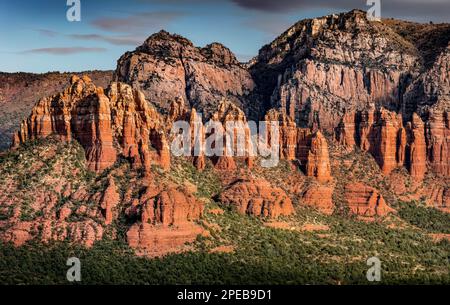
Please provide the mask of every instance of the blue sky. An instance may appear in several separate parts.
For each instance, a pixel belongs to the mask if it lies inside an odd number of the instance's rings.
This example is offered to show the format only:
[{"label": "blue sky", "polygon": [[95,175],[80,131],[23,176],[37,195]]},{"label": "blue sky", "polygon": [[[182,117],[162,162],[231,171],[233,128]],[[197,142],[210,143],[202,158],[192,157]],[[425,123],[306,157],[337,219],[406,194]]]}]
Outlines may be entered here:
[{"label": "blue sky", "polygon": [[[133,50],[153,33],[162,29],[182,35],[193,41],[195,45],[202,46],[215,41],[221,42],[232,50],[240,60],[245,61],[256,55],[261,46],[269,42],[298,20],[356,8],[365,8],[365,0],[316,0],[312,1],[298,0],[123,0],[81,0],[81,22],[68,22],[66,18],[68,7],[65,0],[48,0],[18,1],[0,0],[0,71],[15,72],[79,71],[97,69],[114,69],[118,58],[126,51]],[[450,0],[430,0],[426,1],[410,0],[391,0],[382,11],[383,17],[395,17],[425,22],[432,20],[436,22],[447,21],[450,11]]]}]

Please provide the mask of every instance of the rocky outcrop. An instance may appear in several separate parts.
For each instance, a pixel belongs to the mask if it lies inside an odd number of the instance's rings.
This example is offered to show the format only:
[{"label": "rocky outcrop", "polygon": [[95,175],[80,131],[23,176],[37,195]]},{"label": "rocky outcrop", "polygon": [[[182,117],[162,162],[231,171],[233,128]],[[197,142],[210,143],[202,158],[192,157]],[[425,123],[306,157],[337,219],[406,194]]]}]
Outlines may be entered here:
[{"label": "rocky outcrop", "polygon": [[143,167],[149,170],[152,163],[159,165],[166,170],[170,167],[170,152],[163,117],[145,99],[142,93],[125,84],[119,83],[112,83],[105,94],[102,88],[98,88],[87,78],[72,77],[69,87],[62,93],[42,100],[37,103],[29,118],[23,122],[19,131],[15,136],[13,146],[17,147],[20,143],[53,135],[64,141],[76,140],[84,147],[88,167],[92,170],[100,172],[114,164],[119,154],[130,160],[134,167]]},{"label": "rocky outcrop", "polygon": [[327,182],[331,180],[331,168],[328,149],[328,145],[326,140],[319,130],[318,132],[313,135],[311,142],[311,148],[308,155],[307,170],[306,172],[307,176],[314,177],[320,182]]},{"label": "rocky outcrop", "polygon": [[429,191],[428,197],[429,195],[429,197],[426,202],[427,206],[428,206],[444,210],[445,211],[450,212],[450,188],[439,185],[433,185]]},{"label": "rocky outcrop", "polygon": [[408,151],[409,171],[412,177],[417,180],[422,181],[424,178],[427,168],[426,161],[426,147],[425,134],[424,123],[417,114],[414,114],[412,121],[408,126],[409,134],[409,147]]},{"label": "rocky outcrop", "polygon": [[128,244],[135,249],[137,255],[149,257],[160,257],[172,253],[180,252],[185,250],[186,244],[194,242],[197,236],[204,232],[201,227],[194,225],[185,225],[174,228],[161,226],[159,227],[144,223],[137,226],[133,226],[127,233]]},{"label": "rocky outcrop", "polygon": [[[90,247],[105,235],[114,237],[118,218],[126,217],[128,242],[140,255],[157,256],[182,249],[205,231],[196,223],[203,215],[204,203],[196,198],[198,187],[181,180],[190,180],[176,171],[183,163],[177,158],[173,167],[169,146],[176,135],[169,133],[174,122],[185,119],[191,128],[191,142],[203,144],[208,136],[201,113],[222,125],[224,147],[219,156],[212,157],[202,149],[190,159],[199,171],[208,171],[211,162],[215,170],[208,174],[216,175],[225,188],[218,197],[224,206],[232,207],[242,214],[265,218],[293,215],[295,211],[290,196],[299,200],[300,205],[312,207],[325,214],[334,212],[333,195],[347,204],[351,214],[371,219],[393,213],[380,192],[395,196],[428,196],[428,205],[447,210],[450,197],[445,178],[450,175],[449,140],[449,48],[437,52],[432,64],[423,64],[423,50],[385,23],[370,23],[363,12],[353,11],[348,13],[301,21],[261,50],[257,58],[244,68],[227,48],[217,43],[199,49],[185,38],[165,32],[155,34],[133,52],[128,52],[119,60],[114,81],[104,90],[85,77],[73,77],[63,93],[40,99],[13,139],[15,147],[27,141],[51,136],[67,144],[79,142],[83,148],[88,168],[99,173],[109,168],[113,171],[98,175],[88,191],[85,184],[72,184],[72,179],[58,181],[49,175],[42,178],[51,188],[36,188],[32,197],[9,196],[10,189],[19,189],[23,176],[0,187],[0,218],[9,217],[0,221],[0,239],[19,245],[36,238],[46,242],[67,240]],[[287,162],[273,170],[256,166],[248,118],[263,118],[267,121],[280,123],[278,134],[268,132],[267,139],[279,139],[268,148],[279,149],[279,157]],[[359,161],[350,154],[339,160],[344,153],[370,152],[384,174],[391,174],[390,179],[402,176],[402,182],[379,190],[365,184],[340,181],[342,177],[360,180],[366,173],[380,185],[379,173],[355,171]],[[63,170],[76,176],[85,175],[85,168],[80,167]],[[244,131],[243,151],[236,150],[239,139],[236,131]],[[126,190],[119,181],[132,175],[134,179]],[[0,104],[4,102],[6,89],[0,86]],[[344,150],[329,142],[331,133]],[[409,178],[399,167],[406,167],[414,181]],[[331,163],[338,178],[332,180]],[[241,169],[244,160],[249,168]],[[156,164],[163,169],[151,170]],[[32,167],[44,166],[37,162]]]},{"label": "rocky outcrop", "polygon": [[[67,73],[51,72],[42,74],[22,73],[4,73],[0,72],[0,151],[6,150],[10,147],[13,136],[22,120],[29,115],[36,102],[44,97],[56,94],[63,91],[66,86],[67,80],[71,78],[71,73]],[[77,73],[78,76],[87,75],[92,79],[94,83],[106,89],[111,80],[113,71],[87,71],[85,72]]]},{"label": "rocky outcrop", "polygon": [[140,199],[139,203],[132,208],[128,213],[128,217],[136,217],[135,212],[140,221],[131,226],[127,233],[128,244],[140,254],[148,256],[159,256],[180,250],[188,242],[193,242],[197,236],[204,230],[193,222],[197,220],[203,215],[204,205],[185,189],[181,189],[173,185],[169,186],[160,192],[155,191],[153,186],[150,186]]},{"label": "rocky outcrop", "polygon": [[369,152],[371,152],[384,174],[388,174],[399,165],[399,161],[403,158],[398,150],[404,145],[398,141],[402,139],[399,135],[402,131],[402,121],[400,116],[384,109],[382,109],[374,114],[374,123],[368,135],[369,136],[367,140],[362,137],[361,142],[366,141],[370,144]]},{"label": "rocky outcrop", "polygon": [[430,165],[433,171],[438,174],[445,177],[450,177],[450,113],[448,110],[450,106],[446,106],[447,110],[433,109],[430,112],[430,118],[426,125],[427,139],[427,154]]},{"label": "rocky outcrop", "polygon": [[379,110],[372,109],[372,110],[348,114],[342,118],[341,122],[337,129],[336,137],[338,142],[351,150],[357,147],[372,154],[384,174],[390,174],[395,168],[403,166],[407,167],[413,177],[417,180],[422,181],[427,170],[427,160],[425,130],[424,123],[418,115],[414,114],[411,121],[404,126],[401,115],[394,113],[383,108]]},{"label": "rocky outcrop", "polygon": [[265,117],[266,122],[279,122],[279,149],[280,159],[292,161],[298,159],[301,168],[307,176],[314,177],[320,182],[327,182],[331,180],[331,169],[329,157],[328,144],[326,139],[320,131],[313,134],[309,128],[297,128],[296,124],[292,118],[288,117],[285,113],[272,109],[268,113]]},{"label": "rocky outcrop", "polygon": [[121,199],[119,194],[113,177],[108,178],[108,186],[103,194],[100,204],[101,209],[103,209],[105,220],[105,225],[109,225],[117,218],[118,214],[117,207],[120,203]]},{"label": "rocky outcrop", "polygon": [[121,149],[124,156],[130,159],[135,167],[139,167],[144,166],[148,171],[152,162],[159,165],[165,169],[170,168],[170,151],[165,131],[165,125],[163,116],[157,112],[155,108],[150,105],[140,91],[133,89],[128,85],[120,83],[112,83],[108,91],[108,95],[110,99],[113,110],[113,115],[112,115],[114,134]]},{"label": "rocky outcrop", "polygon": [[[249,153],[248,150],[250,146],[250,142],[249,133],[246,116],[242,110],[228,100],[222,100],[220,103],[216,112],[212,114],[211,121],[218,123],[218,130],[214,129],[214,133],[220,132],[223,134],[223,138],[217,140],[222,141],[223,151],[217,151],[218,156],[215,156],[213,162],[216,169],[224,171],[232,171],[237,168],[235,160],[235,157],[248,157]],[[216,148],[216,142],[213,147]]]},{"label": "rocky outcrop", "polygon": [[84,147],[88,166],[92,170],[97,171],[101,171],[115,163],[117,155],[113,145],[113,139],[111,121],[111,110],[109,100],[105,95],[102,88],[97,88],[88,77],[79,78],[75,76],[71,79],[70,85],[64,92],[51,97],[40,100],[33,109],[32,113],[29,118],[22,123],[20,130],[14,137],[13,147],[32,139],[44,138],[50,135],[55,135],[64,141],[69,141],[75,138]]},{"label": "rocky outcrop", "polygon": [[[271,99],[270,107],[276,107],[299,126],[330,133],[337,130],[337,141],[351,150],[356,146],[372,154],[385,175],[401,165],[407,167],[416,180],[422,180],[427,170],[427,162],[436,174],[448,176],[447,140],[448,136],[448,118],[450,83],[449,68],[448,25],[428,26],[413,23],[403,24],[391,20],[375,23],[368,21],[365,12],[355,10],[347,13],[300,21],[271,43],[262,48],[257,58],[251,63],[250,70],[257,86],[256,91],[267,100]],[[432,35],[439,46],[435,49],[417,35],[415,30]],[[418,113],[426,127],[422,133],[422,126],[413,113]],[[427,153],[424,161],[423,148],[425,139]],[[439,31],[431,34],[433,27]]]},{"label": "rocky outcrop", "polygon": [[143,205],[142,209],[141,222],[155,225],[172,226],[184,225],[187,222],[194,221],[200,218],[203,213],[204,207],[202,203],[198,202],[194,195],[183,189],[179,189],[175,186],[169,186],[154,198],[145,198],[146,200]]},{"label": "rocky outcrop", "polygon": [[271,99],[271,106],[279,107],[301,127],[318,128],[331,133],[346,113],[363,109],[376,105],[381,105],[391,109],[401,109],[401,101],[399,97],[407,83],[407,76],[417,70],[418,53],[412,44],[405,40],[390,28],[382,23],[375,23],[368,21],[366,12],[356,10],[346,13],[299,21],[271,43],[263,47],[250,69],[259,90],[265,100]]},{"label": "rocky outcrop", "polygon": [[334,206],[332,198],[333,193],[333,189],[332,187],[317,185],[313,185],[306,190],[302,195],[302,199],[301,204],[307,206],[314,208],[321,212],[325,214],[330,215],[334,212]]},{"label": "rocky outcrop", "polygon": [[356,215],[366,217],[384,216],[395,211],[387,205],[382,195],[375,189],[361,183],[353,183],[345,185],[345,198],[347,202],[350,213]]},{"label": "rocky outcrop", "polygon": [[427,159],[433,172],[441,176],[448,177],[450,176],[449,140],[450,136],[449,111],[450,107],[450,46],[449,44],[437,58],[432,67],[415,80],[414,84],[408,90],[405,95],[405,108],[403,111],[405,115],[409,115],[411,109],[416,111],[425,121],[427,153]]},{"label": "rocky outcrop", "polygon": [[297,131],[297,127],[295,122],[289,117],[284,113],[281,112],[274,109],[272,109],[265,115],[265,122],[279,122],[279,133],[280,159],[290,160],[289,161],[297,159],[297,138],[298,140]]},{"label": "rocky outcrop", "polygon": [[287,216],[295,213],[291,200],[281,188],[271,186],[269,182],[263,179],[238,180],[226,188],[220,196],[220,201],[226,206],[234,207],[239,213],[244,214],[267,218],[276,218],[280,216]]},{"label": "rocky outcrop", "polygon": [[218,43],[214,43],[202,48],[197,48],[187,39],[177,35],[172,35],[162,30],[148,38],[143,45],[139,47],[133,52],[128,52],[119,59],[115,75],[116,80],[137,86],[154,105],[159,109],[169,110],[171,101],[180,98],[188,102],[189,106],[195,108],[208,117],[216,110],[216,106],[221,99],[226,98],[242,107],[247,104],[246,99],[254,87],[253,81],[249,73],[240,64],[230,50]]},{"label": "rocky outcrop", "polygon": [[424,118],[430,109],[442,110],[447,112],[450,100],[450,43],[449,43],[430,68],[420,75],[407,90],[404,96],[405,103],[404,104],[403,114],[409,118],[415,110],[417,112]]}]

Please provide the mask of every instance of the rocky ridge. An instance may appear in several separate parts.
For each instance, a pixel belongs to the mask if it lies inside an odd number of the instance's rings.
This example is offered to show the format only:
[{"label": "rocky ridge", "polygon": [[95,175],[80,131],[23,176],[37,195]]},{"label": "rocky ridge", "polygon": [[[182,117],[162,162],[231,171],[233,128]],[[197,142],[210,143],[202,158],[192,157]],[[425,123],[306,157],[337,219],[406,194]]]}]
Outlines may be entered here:
[{"label": "rocky ridge", "polygon": [[128,52],[119,59],[114,78],[117,81],[128,83],[141,90],[149,101],[162,111],[168,111],[173,100],[179,98],[185,101],[186,107],[193,108],[203,113],[208,118],[216,109],[217,100],[225,98],[246,109],[246,97],[253,91],[254,84],[249,72],[239,63],[233,53],[226,47],[218,43],[213,43],[203,48],[196,47],[186,38],[162,31],[149,37],[142,46],[138,47],[134,52]]}]

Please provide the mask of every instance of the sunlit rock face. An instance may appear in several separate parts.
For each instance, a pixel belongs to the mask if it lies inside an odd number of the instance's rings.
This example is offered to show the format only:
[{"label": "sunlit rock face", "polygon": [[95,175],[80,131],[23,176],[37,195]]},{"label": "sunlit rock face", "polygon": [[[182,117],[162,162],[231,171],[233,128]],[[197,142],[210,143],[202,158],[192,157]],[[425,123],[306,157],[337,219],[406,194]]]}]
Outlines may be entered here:
[{"label": "sunlit rock face", "polygon": [[416,49],[386,25],[368,20],[365,12],[355,10],[347,13],[300,21],[285,32],[271,43],[262,48],[257,58],[250,69],[257,85],[265,99],[270,99],[272,107],[280,107],[301,127],[320,128],[325,131],[332,132],[346,112],[366,109],[371,106],[380,105],[392,110],[400,110],[402,105],[402,95],[410,74],[418,71],[420,59]]},{"label": "sunlit rock face", "polygon": [[149,37],[142,46],[138,47],[134,52],[127,52],[119,60],[115,75],[117,81],[128,83],[140,89],[149,101],[159,109],[165,111],[169,110],[171,102],[177,98],[185,99],[188,107],[194,107],[207,118],[215,111],[220,100],[225,97],[243,109],[248,103],[247,98],[255,86],[249,72],[237,61],[234,54],[226,47],[218,43],[214,43],[202,48],[195,47],[190,40],[178,35],[174,35],[162,31]]}]

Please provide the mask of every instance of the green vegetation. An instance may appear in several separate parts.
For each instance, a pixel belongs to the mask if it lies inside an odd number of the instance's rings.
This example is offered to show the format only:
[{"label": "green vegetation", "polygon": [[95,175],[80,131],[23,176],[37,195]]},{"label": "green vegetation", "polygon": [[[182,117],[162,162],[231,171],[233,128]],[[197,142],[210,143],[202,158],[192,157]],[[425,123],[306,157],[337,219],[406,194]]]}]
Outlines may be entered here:
[{"label": "green vegetation", "polygon": [[[171,171],[165,172],[156,167],[152,171],[158,183],[192,184],[200,200],[207,202],[206,213],[199,223],[211,234],[207,237],[199,237],[189,252],[153,259],[137,257],[126,243],[126,233],[134,219],[126,218],[123,213],[105,232],[105,238],[89,250],[67,242],[44,245],[37,240],[18,248],[0,242],[0,284],[66,284],[67,259],[74,256],[80,258],[82,265],[82,284],[373,284],[366,280],[367,259],[376,256],[382,261],[382,284],[450,284],[450,267],[449,262],[450,244],[449,240],[434,241],[430,233],[450,233],[449,215],[420,204],[399,202],[394,205],[398,213],[378,222],[367,223],[348,217],[342,212],[328,217],[308,208],[297,207],[297,215],[276,220],[275,227],[259,219],[238,214],[231,209],[221,214],[208,212],[220,208],[220,203],[211,201],[221,190],[221,181],[208,162],[206,171],[198,172],[188,160],[173,158]],[[132,171],[127,160],[121,159],[110,169],[97,176],[84,168],[84,152],[77,143],[66,144],[49,139],[30,143],[0,157],[0,179],[8,182],[12,181],[23,188],[12,195],[16,203],[20,200],[21,220],[26,221],[42,216],[42,210],[33,210],[31,202],[36,189],[49,188],[56,196],[56,210],[67,203],[67,198],[53,190],[55,180],[71,181],[74,189],[84,186],[92,195],[101,192],[106,186],[109,175],[114,178],[122,196],[134,184],[133,197],[141,191],[139,173]],[[376,174],[376,164],[365,155],[349,154],[349,166],[340,170],[333,168],[339,191],[353,172],[356,179],[380,188],[390,203],[395,202],[383,176]],[[278,186],[288,188],[289,175],[307,185],[310,181],[299,174],[286,162],[281,162],[279,166],[270,170],[255,167],[254,174],[267,179]],[[0,220],[8,219],[13,212],[11,206],[0,209]],[[83,220],[74,214],[68,218],[68,222]],[[318,231],[306,231],[305,227],[316,225]],[[73,210],[82,203],[75,200],[71,203]],[[343,198],[336,191],[336,203]],[[285,229],[277,228],[276,223],[283,223]]]},{"label": "green vegetation", "polygon": [[433,208],[429,207],[425,207],[423,204],[419,204],[414,202],[409,203],[401,202],[398,207],[399,216],[403,219],[407,221],[411,224],[417,227],[425,230],[431,233],[443,233],[450,234],[450,215]]},{"label": "green vegetation", "polygon": [[220,181],[215,172],[211,170],[212,166],[211,162],[208,159],[206,170],[199,172],[188,160],[181,158],[173,158],[172,163],[172,170],[169,174],[163,173],[160,174],[163,179],[170,179],[176,183],[181,185],[187,182],[197,185],[198,188],[196,196],[206,198],[211,198],[215,196],[220,192],[221,188]]},{"label": "green vegetation", "polygon": [[[382,262],[382,284],[450,284],[450,267],[448,263],[450,244],[447,240],[435,244],[424,232],[408,229],[388,229],[384,223],[369,224],[335,216],[325,216],[308,209],[298,209],[298,216],[283,219],[297,227],[307,223],[327,224],[331,230],[312,232],[269,228],[259,219],[244,216],[228,211],[221,215],[206,214],[203,222],[205,226],[212,223],[220,225],[209,228],[212,237],[199,237],[195,245],[195,251],[182,254],[173,254],[164,258],[150,259],[136,257],[123,241],[102,240],[89,250],[63,243],[44,246],[32,243],[16,250],[10,245],[0,245],[0,282],[11,284],[68,284],[65,278],[67,257],[77,256],[82,261],[82,284],[371,284],[366,279],[367,259],[376,255]],[[234,247],[234,253],[211,253],[211,249],[224,245]],[[217,207],[213,203],[208,209]]]}]

